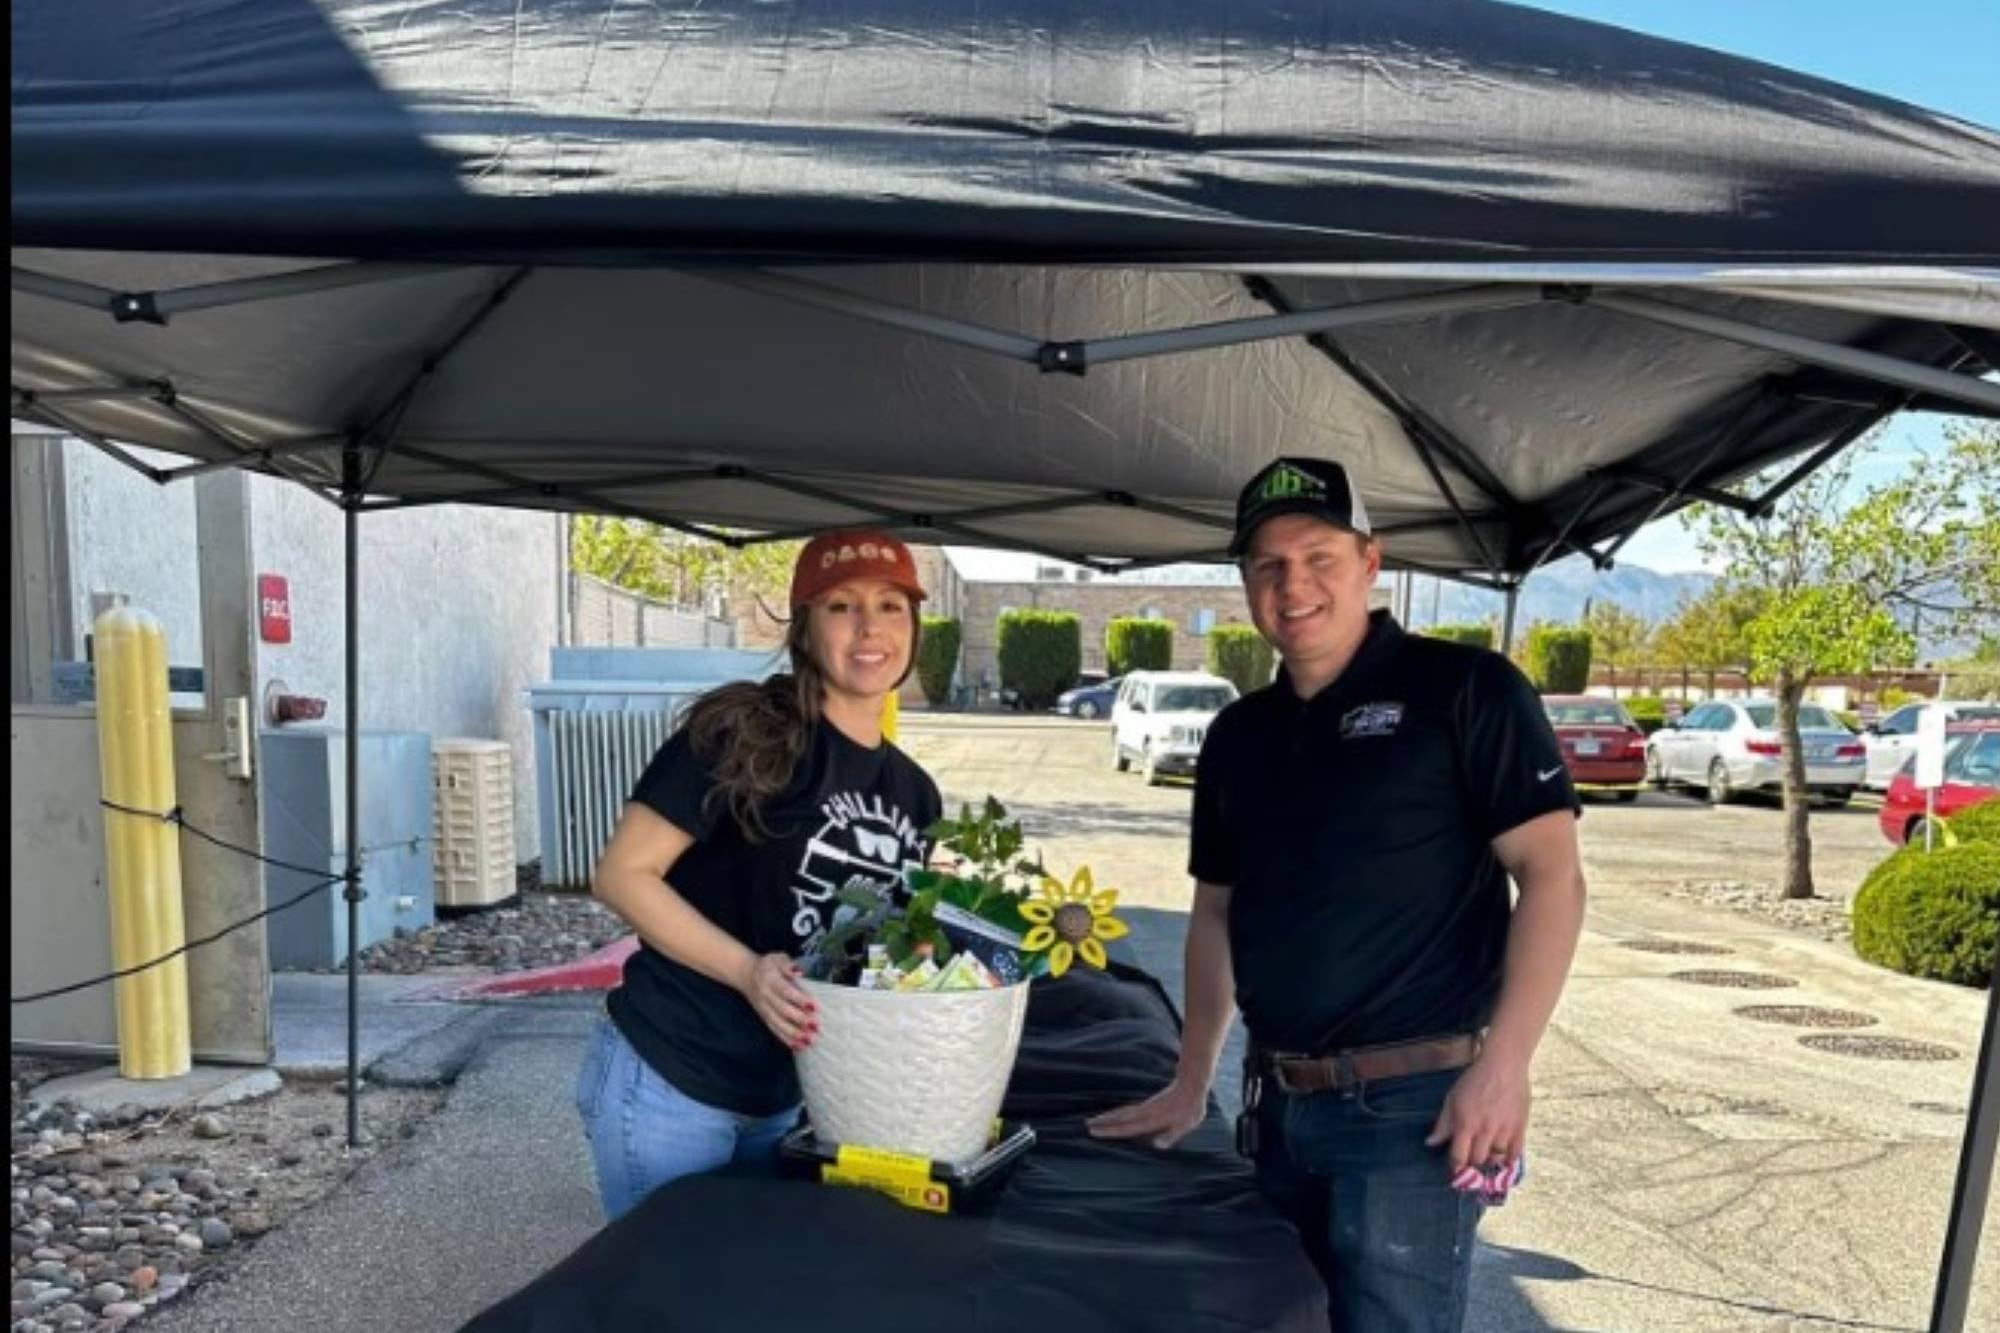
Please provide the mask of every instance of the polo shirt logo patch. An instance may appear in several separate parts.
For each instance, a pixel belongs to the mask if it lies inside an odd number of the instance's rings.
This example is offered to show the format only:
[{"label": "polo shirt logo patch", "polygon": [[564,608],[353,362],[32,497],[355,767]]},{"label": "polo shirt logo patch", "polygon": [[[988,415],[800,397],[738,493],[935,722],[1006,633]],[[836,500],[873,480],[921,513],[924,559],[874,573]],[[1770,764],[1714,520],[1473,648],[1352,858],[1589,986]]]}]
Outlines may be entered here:
[{"label": "polo shirt logo patch", "polygon": [[1342,739],[1392,735],[1403,717],[1404,705],[1399,702],[1376,702],[1358,706],[1342,716],[1340,728]]}]

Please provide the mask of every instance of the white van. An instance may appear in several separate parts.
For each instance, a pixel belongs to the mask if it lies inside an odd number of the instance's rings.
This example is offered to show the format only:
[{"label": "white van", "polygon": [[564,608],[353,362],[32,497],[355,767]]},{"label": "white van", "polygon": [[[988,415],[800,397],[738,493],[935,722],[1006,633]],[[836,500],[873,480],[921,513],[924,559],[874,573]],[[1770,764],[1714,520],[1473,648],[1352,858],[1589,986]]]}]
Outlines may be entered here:
[{"label": "white van", "polygon": [[1157,785],[1169,774],[1192,774],[1208,727],[1215,715],[1239,696],[1233,683],[1208,673],[1137,671],[1126,675],[1112,707],[1112,759],[1117,771],[1126,772],[1138,760],[1149,784]]}]

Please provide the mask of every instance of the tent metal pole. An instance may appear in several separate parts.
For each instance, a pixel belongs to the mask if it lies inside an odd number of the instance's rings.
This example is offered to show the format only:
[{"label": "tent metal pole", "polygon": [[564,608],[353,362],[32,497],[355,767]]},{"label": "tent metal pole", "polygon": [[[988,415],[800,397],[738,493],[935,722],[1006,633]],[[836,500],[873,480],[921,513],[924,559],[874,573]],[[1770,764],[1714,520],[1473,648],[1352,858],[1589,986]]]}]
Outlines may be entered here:
[{"label": "tent metal pole", "polygon": [[1880,418],[1871,417],[1839,433],[1803,460],[1784,477],[1751,502],[1751,508],[1745,511],[1753,517],[1760,517],[1768,513],[1777,502],[1840,452],[1858,440],[1877,424]]},{"label": "tent metal pole", "polygon": [[[554,498],[576,494],[569,482],[531,483],[375,501],[363,505],[364,512],[371,512],[429,507],[445,504],[486,504],[501,500],[528,498]],[[636,486],[666,485],[692,481],[715,480],[718,470],[711,466],[660,471],[602,479],[584,483],[593,489],[602,488],[620,489]]]},{"label": "tent metal pole", "polygon": [[1988,1006],[1978,1060],[1974,1070],[1967,1124],[1942,1253],[1930,1333],[1962,1333],[1968,1316],[1980,1236],[1995,1169],[1996,1149],[2000,1147],[2000,1061],[2000,975],[1988,988]]},{"label": "tent metal pole", "polygon": [[283,298],[342,288],[462,271],[466,266],[449,264],[407,264],[362,261],[319,266],[308,269],[141,294],[161,317]]},{"label": "tent metal pole", "polygon": [[119,385],[115,386],[94,386],[57,389],[32,389],[16,386],[11,389],[17,406],[25,406],[40,403],[77,403],[109,402],[152,399],[157,392],[153,385]]},{"label": "tent metal pole", "polygon": [[1123,335],[1081,341],[1085,364],[1093,366],[1119,361],[1240,345],[1256,341],[1321,334],[1368,325],[1438,317],[1538,303],[1543,298],[1539,289],[1497,283],[1425,294],[1204,324],[1152,333]]},{"label": "tent metal pole", "polygon": [[1506,655],[1511,655],[1513,646],[1520,584],[1512,583],[1505,588],[1503,624],[1500,646],[1500,651]]},{"label": "tent metal pole", "polygon": [[87,283],[13,266],[11,270],[11,290],[108,313],[117,295],[114,291]]},{"label": "tent metal pole", "polygon": [[766,270],[735,272],[712,270],[687,270],[687,274],[777,298],[828,310],[1032,364],[1036,363],[1042,344],[1039,340],[909,308],[892,303]]},{"label": "tent metal pole", "polygon": [[[239,436],[181,398],[167,384],[157,396],[158,403],[171,414],[191,426],[217,444],[236,452],[239,463],[247,460],[260,448],[256,443]],[[336,504],[341,503],[324,486],[283,459],[273,457],[268,464],[276,472],[323,499]]]},{"label": "tent metal pole", "polygon": [[346,854],[344,896],[346,904],[347,980],[346,1122],[348,1147],[360,1146],[358,1103],[359,1085],[359,999],[360,905],[364,896],[361,865],[359,752],[360,725],[358,613],[359,507],[363,470],[361,450],[352,443],[343,452],[344,564],[345,592],[345,824]]},{"label": "tent metal pole", "polygon": [[1688,486],[1695,484],[1717,456],[1733,445],[1745,432],[1756,415],[1757,398],[1752,397],[1725,429],[1717,432],[1715,440],[1687,472],[1675,488],[1661,493],[1642,519],[1616,538],[1604,555],[1607,560],[1615,558],[1619,551],[1643,528],[1652,522],[1685,493]]},{"label": "tent metal pole", "polygon": [[341,435],[323,435],[259,446],[239,458],[216,460],[164,470],[162,480],[170,483],[202,476],[213,472],[244,468],[260,463],[269,463],[276,457],[302,452],[340,447],[347,439]]},{"label": "tent metal pole", "polygon": [[165,480],[161,470],[141,461],[122,448],[93,431],[81,427],[64,418],[60,413],[45,407],[36,406],[19,409],[21,418],[42,424],[67,433],[102,452],[115,461],[157,484]]},{"label": "tent metal pole", "polygon": [[1926,392],[1991,410],[2000,409],[2000,387],[1968,375],[1954,373],[1880,354],[1774,330],[1647,297],[1617,292],[1592,291],[1583,298],[1585,304],[1665,325],[1772,351],[1806,363],[1827,367],[1917,392]]}]

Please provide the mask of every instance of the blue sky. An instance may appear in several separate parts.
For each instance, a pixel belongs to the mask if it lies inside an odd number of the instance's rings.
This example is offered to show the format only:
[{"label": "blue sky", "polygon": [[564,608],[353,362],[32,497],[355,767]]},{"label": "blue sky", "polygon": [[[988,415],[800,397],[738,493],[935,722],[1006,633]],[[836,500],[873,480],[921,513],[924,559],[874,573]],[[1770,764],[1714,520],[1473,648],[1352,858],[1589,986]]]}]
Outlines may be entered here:
[{"label": "blue sky", "polygon": [[[1957,116],[2000,129],[2000,0],[1929,0],[1893,5],[1863,0],[1540,0],[1531,7],[1604,22],[1636,31],[1769,62]],[[1941,418],[1909,415],[1890,422],[1886,436],[1856,471],[1858,482],[1878,481],[1914,465],[1941,441]],[[1677,521],[1668,520],[1641,532],[1620,554],[1621,561],[1671,572],[1703,567],[1692,539]]]}]

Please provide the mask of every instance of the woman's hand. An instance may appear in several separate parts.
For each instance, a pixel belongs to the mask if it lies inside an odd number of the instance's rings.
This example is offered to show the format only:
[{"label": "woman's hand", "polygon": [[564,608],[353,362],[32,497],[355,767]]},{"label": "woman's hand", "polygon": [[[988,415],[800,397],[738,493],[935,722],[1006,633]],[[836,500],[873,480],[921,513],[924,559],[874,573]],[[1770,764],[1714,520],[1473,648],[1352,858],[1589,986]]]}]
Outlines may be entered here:
[{"label": "woman's hand", "polygon": [[780,1041],[795,1051],[810,1045],[818,1030],[817,1006],[796,982],[801,970],[795,959],[781,952],[772,952],[753,958],[737,986],[761,1020]]}]

